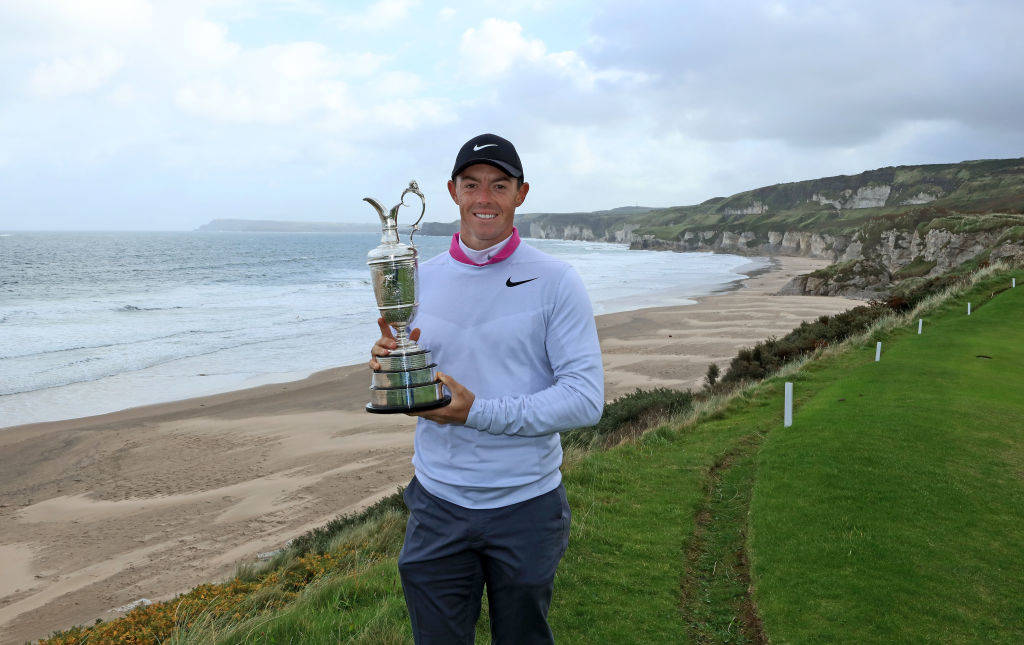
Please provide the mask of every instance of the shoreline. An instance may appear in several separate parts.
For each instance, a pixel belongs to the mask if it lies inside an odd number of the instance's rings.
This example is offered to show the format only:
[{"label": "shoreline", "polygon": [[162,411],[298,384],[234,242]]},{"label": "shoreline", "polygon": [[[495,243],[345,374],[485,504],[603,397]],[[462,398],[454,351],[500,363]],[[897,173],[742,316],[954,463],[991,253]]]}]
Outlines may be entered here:
[{"label": "shoreline", "polygon": [[[348,321],[327,340],[323,331],[310,331],[309,343],[322,345],[323,351],[309,352],[300,351],[301,359],[278,361],[266,354],[277,340],[259,341],[257,347],[241,352],[231,347],[216,350],[215,355],[204,359],[202,354],[169,355],[156,363],[67,382],[54,382],[43,387],[0,395],[0,433],[24,425],[80,419],[149,406],[302,380],[324,370],[362,364],[364,352],[357,348],[371,345],[377,335],[375,327],[362,325],[355,331]],[[595,265],[595,311],[598,315],[670,304],[694,304],[698,298],[734,288],[744,280],[747,267],[758,267],[770,261],[763,258],[745,258],[728,254],[726,264],[691,257],[665,267],[667,253],[659,251],[646,251],[661,259],[642,258],[643,254],[625,251],[626,256],[643,259],[642,265],[662,267],[660,271],[641,270],[642,281],[630,286],[617,280],[608,283],[607,266]],[[662,284],[664,269],[679,271],[676,284]],[[681,253],[685,256],[723,255],[709,252]],[[601,243],[609,247],[625,247],[617,244]],[[375,313],[367,303],[366,314]],[[580,245],[584,242],[568,242],[567,245]],[[85,362],[107,359],[86,358]],[[221,362],[221,351],[227,353]]]},{"label": "shoreline", "polygon": [[[135,408],[92,417],[6,427],[0,433],[0,630],[2,642],[23,642],[69,626],[117,616],[112,610],[142,598],[165,599],[199,584],[229,577],[235,566],[345,512],[353,512],[389,494],[410,479],[414,419],[401,415],[367,415],[364,410],[369,368],[360,364],[319,371],[304,379]],[[640,387],[693,387],[699,384],[710,361],[722,368],[740,347],[789,330],[803,320],[841,311],[860,302],[838,298],[772,295],[790,278],[828,263],[822,260],[781,257],[723,291],[697,298],[697,304],[647,308],[596,316],[606,371],[607,401]]]}]

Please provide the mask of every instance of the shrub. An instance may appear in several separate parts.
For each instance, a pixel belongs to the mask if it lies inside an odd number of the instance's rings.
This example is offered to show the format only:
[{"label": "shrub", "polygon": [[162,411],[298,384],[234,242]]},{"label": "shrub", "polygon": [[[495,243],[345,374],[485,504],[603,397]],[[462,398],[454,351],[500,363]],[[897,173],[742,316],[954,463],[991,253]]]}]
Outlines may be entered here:
[{"label": "shrub", "polygon": [[929,279],[917,278],[894,290],[889,296],[832,316],[822,316],[813,322],[804,322],[780,339],[770,338],[749,348],[741,349],[732,360],[725,375],[721,377],[720,386],[726,384],[733,385],[746,381],[758,380],[777,370],[790,361],[831,344],[839,342],[866,329],[876,320],[889,313],[903,313],[909,311],[926,298],[955,284],[988,258],[987,254],[983,253],[952,271]]},{"label": "shrub", "polygon": [[589,448],[613,445],[627,438],[638,434],[661,418],[686,412],[692,407],[693,397],[690,391],[683,391],[666,388],[657,388],[652,390],[644,390],[638,389],[634,392],[620,397],[605,406],[601,419],[595,426],[577,429],[563,434],[562,439],[564,445]]},{"label": "shrub", "polygon": [[[726,373],[722,378],[722,383],[736,384],[740,382],[760,379],[793,360],[830,344],[838,342],[865,329],[878,318],[892,310],[887,302],[874,302],[831,316],[822,316],[812,322],[804,322],[780,339],[770,338],[749,348],[741,349],[732,360]],[[909,308],[909,304],[900,302],[899,306]]]},{"label": "shrub", "polygon": [[708,366],[708,369],[705,378],[705,387],[710,391],[714,390],[720,374],[720,371],[717,365],[713,363]]},{"label": "shrub", "polygon": [[371,520],[380,518],[392,511],[396,511],[403,514],[407,512],[402,496],[401,487],[397,492],[384,498],[359,512],[340,516],[332,520],[322,527],[318,527],[294,539],[289,548],[294,555],[300,557],[309,553],[322,554],[329,550],[331,540],[347,528],[362,525]]}]

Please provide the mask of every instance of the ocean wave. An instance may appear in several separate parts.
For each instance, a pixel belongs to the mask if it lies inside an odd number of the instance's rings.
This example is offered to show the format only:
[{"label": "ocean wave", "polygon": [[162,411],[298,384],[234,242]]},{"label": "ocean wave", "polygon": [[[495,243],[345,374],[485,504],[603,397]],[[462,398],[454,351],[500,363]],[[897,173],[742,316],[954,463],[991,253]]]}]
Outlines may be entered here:
[{"label": "ocean wave", "polygon": [[93,345],[83,345],[22,354],[16,354],[0,356],[0,360],[21,359],[60,353],[87,350],[107,349],[111,348],[145,344],[185,336],[200,334],[222,333],[238,330],[230,329],[202,330],[195,329],[191,329],[164,335],[144,338],[135,340]]},{"label": "ocean wave", "polygon": [[335,288],[348,289],[357,288],[361,289],[368,286],[372,286],[369,279],[348,279],[346,280],[342,280],[330,283],[329,287]]},{"label": "ocean wave", "polygon": [[114,309],[114,311],[128,312],[143,311],[158,311],[182,309],[186,307],[181,306],[159,307],[141,307],[129,304]]},{"label": "ocean wave", "polygon": [[[140,372],[179,361],[213,355],[218,353],[251,346],[304,338],[315,338],[321,336],[317,331],[301,334],[290,334],[267,338],[255,339],[211,347],[205,350],[171,355],[166,354],[144,357],[137,357],[133,364],[127,365],[120,363],[86,374],[69,378],[48,379],[42,383],[38,383],[26,388],[5,390],[0,388],[0,396],[6,396],[51,389],[71,385],[96,381],[111,377]],[[35,374],[64,374],[71,365],[105,360],[99,357],[82,359],[40,370]]]}]

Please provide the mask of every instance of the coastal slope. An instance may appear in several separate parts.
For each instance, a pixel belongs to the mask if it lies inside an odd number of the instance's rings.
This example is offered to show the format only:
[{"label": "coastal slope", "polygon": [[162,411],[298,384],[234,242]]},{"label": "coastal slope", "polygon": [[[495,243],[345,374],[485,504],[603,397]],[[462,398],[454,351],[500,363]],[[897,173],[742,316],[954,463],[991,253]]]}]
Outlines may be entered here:
[{"label": "coastal slope", "polygon": [[[5,566],[0,595],[0,642],[20,643],[69,626],[117,616],[113,610],[142,598],[164,599],[198,584],[230,576],[237,562],[250,561],[340,514],[362,508],[405,484],[411,476],[413,420],[407,417],[367,415],[363,412],[368,384],[368,367],[357,365],[320,372],[304,380],[123,411],[97,417],[9,428],[0,433],[0,542],[18,567],[9,574]],[[781,257],[774,268],[745,282],[741,288],[701,299],[698,304],[610,314],[597,319],[606,367],[607,398],[611,399],[640,387],[691,387],[699,383],[711,361],[725,362],[740,347],[770,335],[781,335],[803,320],[841,311],[857,303],[839,298],[769,296],[794,275],[823,266],[822,260]]]}]

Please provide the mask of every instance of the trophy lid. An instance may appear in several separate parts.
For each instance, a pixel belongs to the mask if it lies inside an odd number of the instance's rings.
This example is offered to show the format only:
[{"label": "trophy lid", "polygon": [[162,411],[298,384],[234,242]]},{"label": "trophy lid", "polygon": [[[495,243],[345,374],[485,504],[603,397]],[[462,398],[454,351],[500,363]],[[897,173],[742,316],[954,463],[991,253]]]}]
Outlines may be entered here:
[{"label": "trophy lid", "polygon": [[[419,224],[425,213],[425,199],[416,181],[412,180],[409,185],[402,193],[399,203],[388,210],[378,201],[371,197],[365,197],[363,201],[367,202],[379,216],[382,227],[382,246],[399,246],[412,249],[415,257],[415,247],[412,243],[412,237],[419,228]],[[398,236],[397,216],[400,207],[405,205],[404,201],[405,197],[410,192],[420,198],[422,206],[419,218],[412,224],[409,239],[410,245],[402,244]],[[375,254],[376,249],[370,253]]]}]

